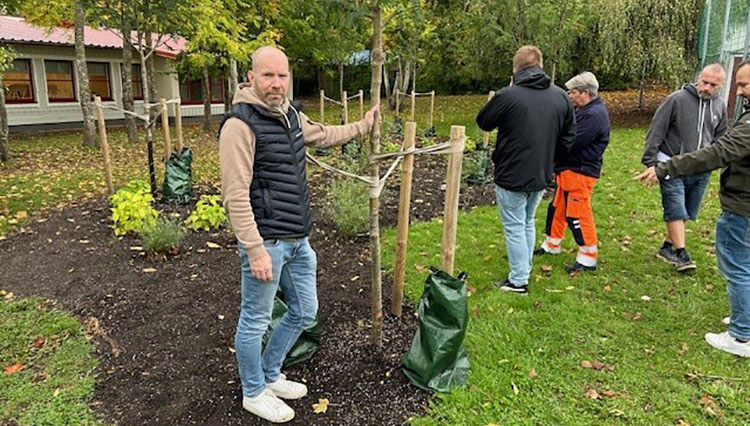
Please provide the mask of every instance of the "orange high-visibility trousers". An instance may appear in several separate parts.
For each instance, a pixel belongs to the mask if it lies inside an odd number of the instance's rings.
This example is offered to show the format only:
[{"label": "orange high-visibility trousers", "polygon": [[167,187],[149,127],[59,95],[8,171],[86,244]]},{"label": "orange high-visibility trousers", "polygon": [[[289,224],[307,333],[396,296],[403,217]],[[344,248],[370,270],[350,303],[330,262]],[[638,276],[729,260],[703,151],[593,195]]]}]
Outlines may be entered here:
[{"label": "orange high-visibility trousers", "polygon": [[593,213],[591,206],[591,195],[598,179],[568,170],[564,170],[556,175],[557,189],[553,200],[548,207],[545,231],[546,239],[542,246],[545,251],[556,254],[561,252],[561,246],[566,227],[570,228],[575,240],[579,247],[576,261],[586,266],[595,266],[598,254],[596,230]]}]

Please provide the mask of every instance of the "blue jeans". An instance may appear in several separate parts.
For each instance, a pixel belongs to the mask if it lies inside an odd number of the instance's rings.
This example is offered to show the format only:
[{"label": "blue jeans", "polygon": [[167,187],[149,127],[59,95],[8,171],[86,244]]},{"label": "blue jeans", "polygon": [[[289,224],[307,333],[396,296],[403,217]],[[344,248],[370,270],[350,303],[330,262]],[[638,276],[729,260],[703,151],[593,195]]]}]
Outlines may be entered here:
[{"label": "blue jeans", "polygon": [[663,215],[664,221],[668,222],[680,220],[697,220],[699,209],[707,186],[711,176],[711,172],[706,172],[692,176],[680,178],[673,178],[669,180],[660,180],[660,189],[662,197]]},{"label": "blue jeans", "polygon": [[[239,244],[242,271],[241,310],[235,337],[235,347],[242,387],[244,395],[250,397],[256,396],[264,390],[265,384],[278,380],[283,361],[303,330],[313,322],[318,306],[316,287],[316,255],[310,246],[307,238],[293,240],[271,240],[263,242],[272,260],[273,280],[269,282],[257,280],[252,274],[247,254],[242,244]],[[262,338],[271,322],[274,297],[280,284],[288,309],[272,333],[265,348],[262,352]]]},{"label": "blue jeans", "polygon": [[732,337],[742,339],[750,339],[750,217],[737,214],[723,210],[717,221],[716,230],[716,250],[719,269],[727,280],[727,289],[731,312],[731,318],[728,332]]},{"label": "blue jeans", "polygon": [[504,229],[507,253],[510,269],[508,278],[511,283],[518,286],[527,286],[530,277],[535,241],[535,213],[542,197],[543,191],[520,192],[510,191],[496,185],[496,197],[500,218]]}]

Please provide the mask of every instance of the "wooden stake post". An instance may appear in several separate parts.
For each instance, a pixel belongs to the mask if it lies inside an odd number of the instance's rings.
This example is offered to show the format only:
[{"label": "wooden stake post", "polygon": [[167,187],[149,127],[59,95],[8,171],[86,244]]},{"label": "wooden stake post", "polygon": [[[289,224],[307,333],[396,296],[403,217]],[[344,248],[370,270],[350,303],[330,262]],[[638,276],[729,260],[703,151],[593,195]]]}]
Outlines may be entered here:
[{"label": "wooden stake post", "polygon": [[442,269],[452,275],[454,270],[455,247],[456,239],[459,195],[460,187],[461,170],[465,138],[465,126],[452,126],[450,132],[450,141],[453,152],[449,154],[447,170],[444,221],[442,243],[442,252],[441,261]]},{"label": "wooden stake post", "polygon": [[104,161],[105,177],[108,189],[110,195],[114,194],[114,190],[111,166],[109,149],[104,115],[100,97],[95,95],[95,105],[97,109],[97,115],[100,139]]},{"label": "wooden stake post", "polygon": [[175,112],[175,123],[177,134],[177,152],[181,154],[184,146],[183,132],[182,125],[181,100],[177,99],[176,103],[174,104]]},{"label": "wooden stake post", "polygon": [[[391,311],[393,315],[400,317],[402,313],[403,287],[405,274],[406,253],[408,237],[408,232],[410,212],[410,201],[412,182],[412,175],[414,159],[414,154],[406,154],[403,160],[398,217],[397,234],[397,244],[394,283],[392,293],[392,300]],[[408,121],[405,127],[405,135],[404,150],[414,149],[417,126],[416,122]]]},{"label": "wooden stake post", "polygon": [[342,91],[342,120],[344,125],[348,124],[348,104],[347,91]]},{"label": "wooden stake post", "polygon": [[161,117],[162,125],[164,133],[164,147],[165,151],[164,158],[165,163],[167,163],[171,154],[172,150],[171,143],[171,138],[169,130],[169,123],[167,105],[166,99],[162,98],[159,101],[161,108]]},{"label": "wooden stake post", "polygon": [[[489,144],[490,132],[483,132],[483,147],[485,150],[487,149]],[[495,93],[495,91],[490,91],[488,97],[488,102],[492,99]]]},{"label": "wooden stake post", "polygon": [[400,107],[400,97],[401,93],[400,90],[396,89],[396,98],[395,103],[396,117],[400,116],[399,115]]},{"label": "wooden stake post", "polygon": [[433,89],[430,94],[431,98],[430,103],[430,111],[429,128],[432,128],[434,124],[434,112],[435,96],[435,92]]},{"label": "wooden stake post", "polygon": [[411,116],[410,120],[413,121],[415,121],[415,110],[416,98],[416,94],[414,90],[412,90],[411,95]]},{"label": "wooden stake post", "polygon": [[364,93],[362,89],[360,89],[358,94],[359,98],[360,112],[360,120],[364,119]]},{"label": "wooden stake post", "polygon": [[324,125],[324,119],[325,99],[325,94],[324,90],[320,90],[320,103],[319,107],[320,111],[320,123]]}]

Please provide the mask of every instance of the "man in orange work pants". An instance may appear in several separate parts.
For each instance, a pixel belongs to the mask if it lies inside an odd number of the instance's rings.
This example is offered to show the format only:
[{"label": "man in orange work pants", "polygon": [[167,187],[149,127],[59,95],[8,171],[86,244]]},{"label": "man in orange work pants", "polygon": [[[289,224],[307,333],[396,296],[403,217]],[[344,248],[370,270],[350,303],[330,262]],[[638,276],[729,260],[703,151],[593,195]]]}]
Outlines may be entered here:
[{"label": "man in orange work pants", "polygon": [[575,263],[565,267],[568,272],[596,270],[598,252],[596,230],[591,203],[591,197],[595,184],[600,176],[603,154],[609,142],[610,124],[607,110],[598,95],[598,81],[592,73],[585,72],[570,79],[566,84],[570,98],[576,108],[576,142],[567,152],[556,152],[555,166],[557,189],[553,200],[548,207],[545,231],[546,239],[540,248],[534,251],[534,255],[559,254],[566,227],[570,228],[579,248]]}]

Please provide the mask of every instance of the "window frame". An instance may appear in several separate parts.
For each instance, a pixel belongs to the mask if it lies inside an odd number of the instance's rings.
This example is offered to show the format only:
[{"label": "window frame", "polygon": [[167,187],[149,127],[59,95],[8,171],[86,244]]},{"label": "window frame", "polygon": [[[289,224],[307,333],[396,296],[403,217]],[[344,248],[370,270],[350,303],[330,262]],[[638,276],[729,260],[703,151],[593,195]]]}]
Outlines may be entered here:
[{"label": "window frame", "polygon": [[[13,61],[24,61],[27,63],[30,88],[31,99],[25,99],[17,100],[11,99],[6,96],[5,99],[6,104],[33,104],[37,103],[35,88],[34,82],[33,63],[31,58],[17,58]],[[6,85],[9,80],[8,80],[3,77],[3,85]],[[11,81],[19,81],[15,79]],[[3,86],[2,90],[5,90]]]},{"label": "window frame", "polygon": [[[107,81],[109,92],[109,97],[106,98],[104,97],[101,98],[102,101],[113,101],[113,93],[112,78],[110,66],[110,62],[88,61],[86,63],[88,68],[88,64],[101,64],[105,65],[106,71]],[[90,90],[92,78],[90,71],[89,74],[89,88]],[[93,97],[96,96],[92,91],[91,95],[93,101]]]},{"label": "window frame", "polygon": [[[211,99],[211,104],[223,104],[225,95],[224,79],[219,77],[210,77],[210,85],[212,86],[218,83],[220,86],[220,98],[215,99]],[[192,92],[192,86],[199,83],[202,87],[203,82],[202,78],[198,79],[186,81],[180,81],[179,85],[187,88],[187,93],[189,97]],[[197,100],[191,99],[185,99],[180,96],[182,105],[204,105],[204,99]],[[216,78],[220,78],[218,82],[216,82]],[[201,93],[204,93],[202,89]]]},{"label": "window frame", "polygon": [[[144,101],[143,87],[142,76],[140,69],[141,65],[140,63],[131,63],[131,87],[133,87],[136,82],[134,77],[137,75],[138,77],[138,82],[140,86],[140,96],[133,89],[133,101]],[[137,74],[133,68],[137,66],[139,68],[139,72]]]},{"label": "window frame", "polygon": [[[44,59],[45,77],[45,81],[47,89],[47,98],[48,102],[52,103],[56,103],[77,102],[79,96],[76,89],[76,78],[75,65],[73,61],[61,59]],[[51,99],[49,91],[49,84],[48,84],[50,80],[47,71],[47,64],[51,62],[61,62],[70,64],[71,73],[71,77],[73,98],[65,98]],[[63,80],[55,79],[54,81],[69,81],[67,80]]]}]

